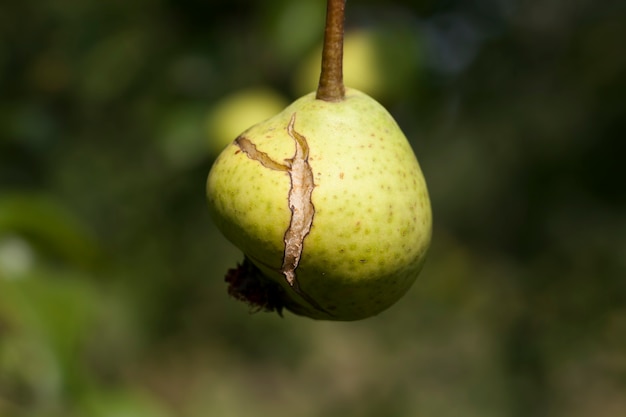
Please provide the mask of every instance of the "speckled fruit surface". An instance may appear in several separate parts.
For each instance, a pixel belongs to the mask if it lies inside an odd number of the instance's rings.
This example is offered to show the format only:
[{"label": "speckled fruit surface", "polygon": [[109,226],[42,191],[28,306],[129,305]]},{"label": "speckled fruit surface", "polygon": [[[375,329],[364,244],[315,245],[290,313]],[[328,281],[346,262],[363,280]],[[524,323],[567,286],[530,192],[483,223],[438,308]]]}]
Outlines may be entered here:
[{"label": "speckled fruit surface", "polygon": [[[410,288],[422,267],[431,237],[432,218],[427,188],[417,160],[408,141],[389,113],[372,98],[354,89],[347,89],[345,99],[338,102],[316,101],[314,93],[301,97],[276,116],[250,128],[223,151],[213,165],[207,181],[207,194],[210,212],[219,229],[234,244],[270,279],[282,286],[296,307],[291,309],[299,314],[318,319],[339,320],[356,320],[375,315],[392,305]],[[297,137],[307,147],[306,164],[312,175],[313,186],[306,203],[312,203],[313,215],[296,252],[298,257],[294,273],[299,292],[287,281],[284,269],[286,250],[286,232],[298,218],[290,199],[290,190],[298,185],[296,175],[280,167],[296,166]],[[265,163],[241,148],[242,138],[265,158]]]}]

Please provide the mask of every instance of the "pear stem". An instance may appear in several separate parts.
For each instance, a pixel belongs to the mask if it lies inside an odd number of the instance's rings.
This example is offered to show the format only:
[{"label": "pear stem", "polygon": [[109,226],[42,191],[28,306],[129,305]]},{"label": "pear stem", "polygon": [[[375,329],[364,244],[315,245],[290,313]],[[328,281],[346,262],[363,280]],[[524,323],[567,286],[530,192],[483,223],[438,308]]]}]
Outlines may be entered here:
[{"label": "pear stem", "polygon": [[345,97],[345,89],[343,81],[343,44],[344,36],[345,4],[346,0],[327,0],[327,9],[326,22],[322,54],[321,73],[316,95],[317,99],[333,102],[342,101]]}]

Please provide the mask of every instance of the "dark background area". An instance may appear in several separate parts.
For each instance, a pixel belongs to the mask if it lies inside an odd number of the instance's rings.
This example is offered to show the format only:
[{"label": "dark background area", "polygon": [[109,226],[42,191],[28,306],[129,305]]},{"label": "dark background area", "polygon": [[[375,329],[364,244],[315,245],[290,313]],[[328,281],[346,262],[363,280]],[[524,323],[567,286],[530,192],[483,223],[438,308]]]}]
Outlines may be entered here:
[{"label": "dark background area", "polygon": [[623,1],[399,0],[393,2],[347,0],[347,36],[357,38],[346,51],[346,82],[376,97],[396,118],[414,147],[429,185],[435,221],[433,243],[425,269],[412,289],[399,303],[375,318],[353,323],[317,322],[291,315],[256,314],[227,296],[223,277],[243,256],[216,231],[205,207],[204,182],[218,151],[239,132],[316,86],[305,74],[317,71],[325,8],[323,0],[208,1],[30,0],[0,3],[0,416],[61,416],[330,416],[524,416],[611,417],[626,415],[626,197],[621,146],[626,130],[626,7]]}]

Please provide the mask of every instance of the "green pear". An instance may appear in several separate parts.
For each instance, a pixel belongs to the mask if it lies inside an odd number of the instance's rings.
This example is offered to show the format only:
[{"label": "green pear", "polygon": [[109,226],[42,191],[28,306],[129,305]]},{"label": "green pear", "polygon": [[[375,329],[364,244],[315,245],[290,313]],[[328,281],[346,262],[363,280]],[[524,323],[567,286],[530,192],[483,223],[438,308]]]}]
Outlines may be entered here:
[{"label": "green pear", "polygon": [[432,217],[427,187],[417,160],[408,141],[390,114],[372,98],[357,90],[348,88],[343,99],[338,101],[321,101],[312,93],[298,99],[277,115],[246,130],[218,156],[208,176],[207,191],[209,210],[220,231],[245,254],[246,260],[237,270],[231,270],[227,279],[231,284],[230,293],[261,308],[280,310],[284,307],[295,313],[317,319],[336,320],[358,320],[378,314],[398,301],[412,285],[423,265],[431,237]]}]

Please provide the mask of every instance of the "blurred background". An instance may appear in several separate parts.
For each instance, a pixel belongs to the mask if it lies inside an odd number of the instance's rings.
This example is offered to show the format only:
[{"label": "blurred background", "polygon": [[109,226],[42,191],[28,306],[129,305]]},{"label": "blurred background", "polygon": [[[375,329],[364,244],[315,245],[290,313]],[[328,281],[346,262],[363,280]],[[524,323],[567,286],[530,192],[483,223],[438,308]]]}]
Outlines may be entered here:
[{"label": "blurred background", "polygon": [[241,131],[315,88],[325,10],[324,0],[207,1],[203,0],[27,0],[0,3],[0,415],[9,417],[392,416],[485,417],[626,416],[626,222],[623,157],[618,144],[626,132],[626,8],[623,1],[415,0],[348,0],[345,72],[347,84],[371,94],[391,111],[411,141],[429,184],[435,218],[433,243],[425,269],[412,289],[399,303],[375,318],[353,323],[317,322],[296,316],[256,313],[227,296],[223,277],[243,256],[216,231],[207,213],[203,183],[217,153]]}]

